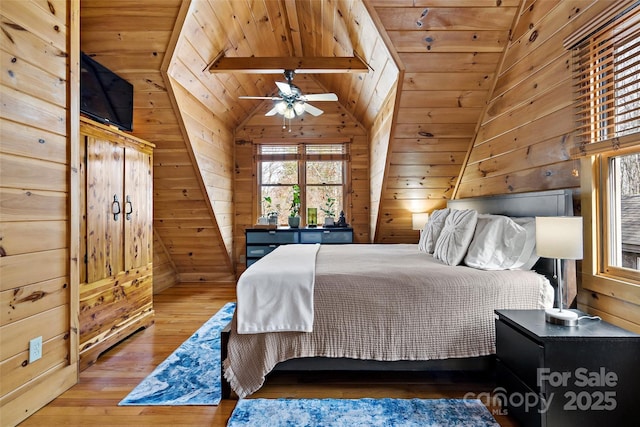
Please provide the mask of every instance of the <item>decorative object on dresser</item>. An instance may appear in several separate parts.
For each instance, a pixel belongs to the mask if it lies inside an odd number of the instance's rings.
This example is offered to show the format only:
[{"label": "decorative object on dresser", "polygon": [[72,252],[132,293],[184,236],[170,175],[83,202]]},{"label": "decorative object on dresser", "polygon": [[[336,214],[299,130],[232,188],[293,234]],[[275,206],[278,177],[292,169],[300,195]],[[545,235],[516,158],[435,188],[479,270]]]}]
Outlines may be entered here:
[{"label": "decorative object on dresser", "polygon": [[575,260],[582,259],[583,253],[583,240],[582,217],[536,217],[536,251],[539,256],[555,259],[555,270],[557,278],[558,302],[558,308],[547,309],[545,319],[549,322],[565,326],[578,326],[578,316],[575,312],[563,309],[564,302],[563,293],[562,266],[562,259],[568,259]]},{"label": "decorative object on dresser", "polygon": [[300,188],[298,184],[294,184],[292,188],[293,188],[292,201],[290,209],[290,213],[288,219],[288,223],[291,228],[298,228],[300,224],[300,216],[299,216],[301,204],[300,195]]},{"label": "decorative object on dresser", "polygon": [[153,281],[152,176],[152,144],[120,131],[82,117],[80,125],[82,156],[86,162],[81,170],[81,219],[81,256],[84,261],[80,266],[79,315],[80,339],[79,345],[80,369],[84,369],[94,363],[101,353],[135,331],[153,323]]},{"label": "decorative object on dresser", "polygon": [[348,225],[346,221],[346,219],[344,211],[341,211],[340,214],[338,222],[336,225],[338,227],[347,227]]},{"label": "decorative object on dresser", "polygon": [[307,211],[307,226],[310,227],[317,227],[317,208],[308,208]]},{"label": "decorative object on dresser", "polygon": [[335,212],[335,205],[336,199],[332,197],[327,195],[324,207],[323,205],[320,209],[324,214],[324,222],[323,222],[325,226],[333,226],[335,219],[334,220]]},{"label": "decorative object on dresser", "polygon": [[297,229],[291,228],[271,229],[253,228],[245,230],[246,242],[246,266],[248,267],[252,264],[272,251],[280,245],[287,244],[294,244],[298,243],[307,244],[319,243],[324,244],[344,244],[353,243],[353,228],[326,229],[322,228],[301,228]]},{"label": "decorative object on dresser", "polygon": [[545,310],[496,310],[497,387],[495,392],[510,416],[514,417],[522,427],[537,426],[610,426],[636,425],[630,421],[636,418],[637,393],[640,382],[640,366],[637,361],[640,350],[640,335],[579,313],[580,328],[568,328],[545,321]]}]

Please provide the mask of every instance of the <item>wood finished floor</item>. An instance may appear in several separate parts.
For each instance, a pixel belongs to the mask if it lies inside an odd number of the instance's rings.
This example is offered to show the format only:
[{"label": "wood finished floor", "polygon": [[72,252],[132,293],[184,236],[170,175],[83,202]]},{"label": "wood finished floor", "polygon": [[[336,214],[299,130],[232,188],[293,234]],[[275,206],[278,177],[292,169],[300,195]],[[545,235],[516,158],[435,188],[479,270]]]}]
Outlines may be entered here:
[{"label": "wood finished floor", "polygon": [[[235,287],[228,285],[192,284],[185,283],[170,288],[154,296],[155,324],[148,329],[138,332],[101,355],[96,364],[81,372],[79,383],[23,422],[21,426],[176,426],[225,426],[236,402],[232,400],[223,400],[219,406],[132,406],[122,407],[116,406],[137,384],[228,301],[235,301]],[[491,380],[426,375],[414,376],[396,374],[373,378],[361,375],[337,376],[320,376],[302,381],[296,375],[282,374],[273,377],[252,397],[335,398],[387,397],[404,398],[462,398],[467,393],[491,392],[495,386]],[[489,408],[501,426],[518,427],[509,416],[500,415],[498,408]]]}]

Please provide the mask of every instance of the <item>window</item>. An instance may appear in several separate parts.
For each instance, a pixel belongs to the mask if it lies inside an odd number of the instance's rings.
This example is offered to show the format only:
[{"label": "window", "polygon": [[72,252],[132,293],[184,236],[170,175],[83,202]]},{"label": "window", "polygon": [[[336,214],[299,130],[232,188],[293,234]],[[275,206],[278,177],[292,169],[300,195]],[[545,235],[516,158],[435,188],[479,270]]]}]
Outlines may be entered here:
[{"label": "window", "polygon": [[625,154],[610,153],[599,155],[600,171],[601,206],[600,219],[598,228],[603,236],[599,262],[601,272],[608,275],[624,277],[632,279],[640,279],[640,267],[637,261],[640,256],[640,147]]},{"label": "window", "polygon": [[336,220],[342,210],[347,217],[346,186],[349,164],[349,145],[345,143],[335,144],[303,143],[299,144],[263,144],[257,145],[257,162],[259,197],[260,205],[258,209],[259,214],[266,216],[270,213],[277,212],[279,224],[286,225],[293,199],[294,185],[299,185],[301,204],[300,208],[301,224],[307,224],[307,208],[317,208],[317,224],[323,224],[325,217],[333,216]]},{"label": "window", "polygon": [[637,261],[640,256],[640,47],[640,7],[633,6],[618,12],[575,47],[576,80],[580,92],[577,105],[578,133],[581,154],[592,157],[594,163],[592,188],[595,194],[593,208],[595,215],[592,219],[595,226],[592,240],[595,245],[595,274],[632,281],[640,284],[640,268]]}]

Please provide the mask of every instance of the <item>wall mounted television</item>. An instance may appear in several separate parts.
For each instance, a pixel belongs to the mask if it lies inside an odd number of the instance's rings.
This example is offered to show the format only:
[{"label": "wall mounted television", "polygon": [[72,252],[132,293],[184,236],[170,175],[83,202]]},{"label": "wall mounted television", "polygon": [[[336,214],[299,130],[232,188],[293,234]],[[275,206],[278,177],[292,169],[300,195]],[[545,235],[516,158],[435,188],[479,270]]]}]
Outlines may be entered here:
[{"label": "wall mounted television", "polygon": [[96,61],[81,51],[80,72],[80,92],[81,96],[80,111],[93,119],[102,123],[114,125],[123,130],[131,131],[133,119],[133,85]]}]

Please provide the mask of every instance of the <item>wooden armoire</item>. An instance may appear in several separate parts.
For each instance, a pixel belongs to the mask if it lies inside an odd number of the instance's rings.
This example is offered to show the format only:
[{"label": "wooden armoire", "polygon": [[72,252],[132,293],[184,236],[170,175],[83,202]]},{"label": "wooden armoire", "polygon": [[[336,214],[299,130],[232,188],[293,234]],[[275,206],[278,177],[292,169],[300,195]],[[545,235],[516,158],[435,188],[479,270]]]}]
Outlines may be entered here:
[{"label": "wooden armoire", "polygon": [[80,171],[82,189],[81,194],[81,256],[85,259],[81,264],[79,322],[80,329],[79,352],[81,370],[93,364],[101,353],[132,333],[153,323],[153,282],[152,269],[153,227],[152,156],[153,144],[113,128],[82,117],[80,127],[80,140],[83,170]]}]

